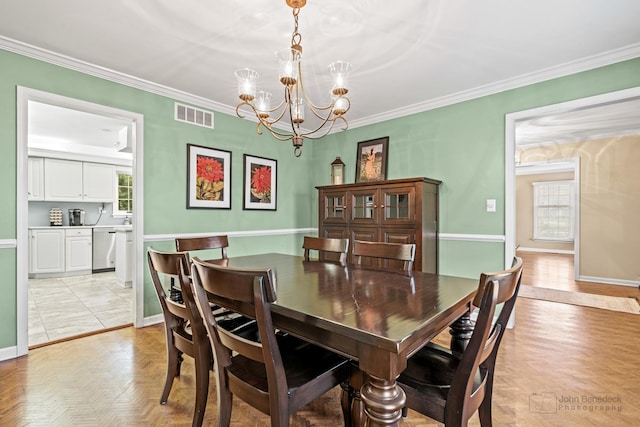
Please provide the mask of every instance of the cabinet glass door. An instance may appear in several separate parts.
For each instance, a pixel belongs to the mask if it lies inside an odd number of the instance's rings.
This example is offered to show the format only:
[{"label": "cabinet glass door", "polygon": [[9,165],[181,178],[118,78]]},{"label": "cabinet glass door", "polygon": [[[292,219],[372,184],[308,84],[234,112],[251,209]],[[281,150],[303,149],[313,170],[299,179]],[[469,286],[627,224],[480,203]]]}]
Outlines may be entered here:
[{"label": "cabinet glass door", "polygon": [[346,223],[346,213],[345,199],[346,197],[344,192],[340,193],[333,193],[324,195],[324,216],[323,220],[328,222],[341,223]]},{"label": "cabinet glass door", "polygon": [[415,221],[414,206],[415,190],[414,186],[409,188],[406,188],[383,190],[384,210],[384,221],[392,223],[410,223]]},{"label": "cabinet glass door", "polygon": [[377,215],[378,208],[378,204],[375,190],[364,190],[366,191],[351,192],[351,220],[355,223],[377,223],[378,213]]}]

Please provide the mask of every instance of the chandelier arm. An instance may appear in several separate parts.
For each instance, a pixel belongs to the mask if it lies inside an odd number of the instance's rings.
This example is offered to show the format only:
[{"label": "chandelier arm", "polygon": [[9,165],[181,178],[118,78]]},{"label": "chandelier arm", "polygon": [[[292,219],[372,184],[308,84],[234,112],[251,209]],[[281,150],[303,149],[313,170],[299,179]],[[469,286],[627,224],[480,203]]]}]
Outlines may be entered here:
[{"label": "chandelier arm", "polygon": [[[324,125],[320,126],[313,130],[309,132],[302,135],[300,135],[307,139],[319,139],[327,135],[332,129],[334,125],[335,121],[336,120],[330,120],[331,124],[330,126],[326,127]],[[318,134],[317,133],[324,127],[325,129],[322,133]]]},{"label": "chandelier arm", "polygon": [[347,119],[345,118],[342,115],[336,118],[337,119],[341,119],[344,123],[345,124],[343,128],[340,130],[347,130],[349,125]]}]

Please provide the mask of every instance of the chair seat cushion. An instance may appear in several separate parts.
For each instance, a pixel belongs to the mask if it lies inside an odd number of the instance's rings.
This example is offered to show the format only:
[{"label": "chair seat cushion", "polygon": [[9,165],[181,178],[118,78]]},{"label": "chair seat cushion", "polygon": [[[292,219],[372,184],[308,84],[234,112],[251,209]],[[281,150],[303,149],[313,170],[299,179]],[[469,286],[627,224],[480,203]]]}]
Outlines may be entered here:
[{"label": "chair seat cushion", "polygon": [[[443,423],[446,402],[452,381],[459,364],[459,360],[451,354],[450,349],[431,343],[418,352],[408,360],[407,367],[399,377],[398,382],[405,392],[407,397],[407,406]],[[477,372],[474,379],[474,390],[481,384],[481,374]]]},{"label": "chair seat cushion", "polygon": [[[334,375],[337,379],[345,376],[337,373],[342,369],[348,369],[347,364],[348,360],[334,353],[287,334],[276,334],[286,374],[288,387],[292,390],[305,385],[321,376]],[[231,366],[227,368],[228,374],[250,384],[254,387],[267,393],[268,387],[265,365],[252,360],[240,355],[235,355]],[[335,380],[336,385],[341,381]]]}]

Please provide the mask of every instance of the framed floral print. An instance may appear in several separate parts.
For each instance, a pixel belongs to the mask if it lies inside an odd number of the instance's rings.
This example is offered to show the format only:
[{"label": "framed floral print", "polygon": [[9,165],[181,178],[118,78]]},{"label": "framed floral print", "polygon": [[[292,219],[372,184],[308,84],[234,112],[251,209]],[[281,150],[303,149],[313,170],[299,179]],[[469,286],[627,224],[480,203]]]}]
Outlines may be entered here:
[{"label": "framed floral print", "polygon": [[381,138],[359,142],[357,150],[356,175],[355,182],[381,181],[386,179],[388,146],[389,137],[383,137]]},{"label": "framed floral print", "polygon": [[243,209],[248,210],[277,210],[277,161],[272,159],[265,158],[244,154],[244,183],[243,187],[244,191]]},{"label": "framed floral print", "polygon": [[187,208],[212,208],[231,209],[231,152],[192,144],[187,144],[188,175],[187,180]]}]

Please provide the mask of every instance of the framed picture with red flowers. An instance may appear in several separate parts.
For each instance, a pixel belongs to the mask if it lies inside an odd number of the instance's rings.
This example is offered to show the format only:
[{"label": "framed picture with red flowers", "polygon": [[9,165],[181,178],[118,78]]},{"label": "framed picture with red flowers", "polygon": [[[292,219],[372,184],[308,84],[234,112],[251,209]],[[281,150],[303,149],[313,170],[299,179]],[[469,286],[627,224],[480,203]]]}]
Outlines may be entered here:
[{"label": "framed picture with red flowers", "polygon": [[187,143],[188,172],[187,183],[187,208],[210,208],[231,209],[231,152]]},{"label": "framed picture with red flowers", "polygon": [[244,191],[243,209],[248,210],[277,210],[277,161],[272,159],[265,158],[244,154],[244,183],[243,187]]}]

